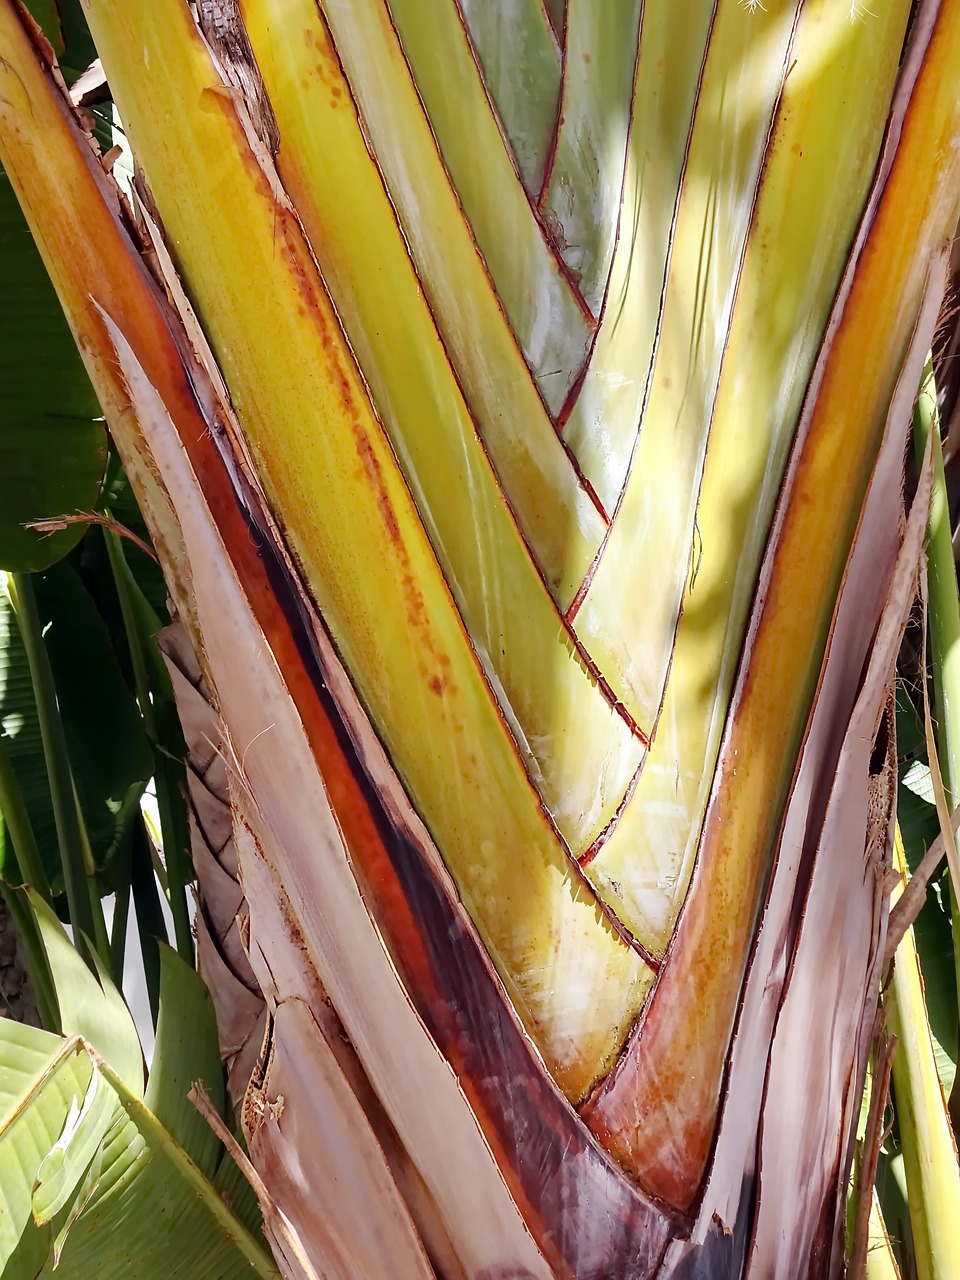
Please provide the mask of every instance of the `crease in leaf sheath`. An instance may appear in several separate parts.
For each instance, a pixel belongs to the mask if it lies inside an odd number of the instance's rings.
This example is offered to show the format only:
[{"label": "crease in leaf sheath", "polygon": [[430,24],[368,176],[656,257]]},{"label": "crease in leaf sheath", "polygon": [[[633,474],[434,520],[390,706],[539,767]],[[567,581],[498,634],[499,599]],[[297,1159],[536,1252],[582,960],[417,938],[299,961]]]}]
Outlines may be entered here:
[{"label": "crease in leaf sheath", "polygon": [[[673,238],[673,223],[701,67],[714,10],[714,0],[675,0],[670,4],[646,5],[641,25],[616,240],[609,267],[604,300],[588,366],[566,409],[563,436],[608,514],[616,510],[638,436],[648,379],[656,344],[662,292]],[[563,176],[563,153],[558,153],[558,182]],[[605,7],[589,5],[599,14]]]},{"label": "crease in leaf sheath", "polygon": [[535,197],[540,191],[549,157],[560,98],[561,60],[557,39],[541,0],[457,0],[469,31],[486,86],[508,140],[526,191]]},{"label": "crease in leaf sheath", "polygon": [[549,246],[501,135],[454,4],[424,4],[422,0],[390,0],[390,12],[447,168],[510,323],[550,411],[557,414],[579,372],[591,340],[593,321]]},{"label": "crease in leaf sheath", "polygon": [[620,506],[574,622],[576,632],[637,724],[649,734],[659,713],[673,649],[682,595],[698,555],[694,524],[701,476],[726,339],[771,118],[788,64],[796,4],[750,13],[735,5],[721,6],[713,27],[683,181],[650,394]]},{"label": "crease in leaf sheath", "polygon": [[613,5],[598,3],[594,0],[571,0],[566,13],[564,73],[555,154],[545,189],[540,197],[547,223],[569,268],[578,280],[585,301],[595,317],[600,315],[619,227],[626,162],[626,148],[634,96],[634,75],[638,57],[642,0]]}]

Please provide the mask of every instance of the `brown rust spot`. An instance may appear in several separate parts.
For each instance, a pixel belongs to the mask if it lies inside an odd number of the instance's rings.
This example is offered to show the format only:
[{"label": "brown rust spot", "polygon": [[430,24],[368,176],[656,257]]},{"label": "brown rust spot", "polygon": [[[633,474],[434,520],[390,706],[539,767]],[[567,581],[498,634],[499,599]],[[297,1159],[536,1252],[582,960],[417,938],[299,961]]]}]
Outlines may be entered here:
[{"label": "brown rust spot", "polygon": [[396,545],[402,545],[401,532],[395,511],[386,488],[381,465],[369,436],[360,423],[354,421],[354,434],[357,452],[362,464],[363,470],[375,490],[378,508],[389,538]]},{"label": "brown rust spot", "polygon": [[317,69],[320,76],[326,83],[337,83],[341,77],[339,59],[328,32],[322,23],[319,28],[313,45],[319,56]]},{"label": "brown rust spot", "polygon": [[411,630],[418,632],[421,650],[420,669],[431,691],[439,697],[446,692],[457,693],[457,685],[450,677],[451,660],[447,652],[435,641],[423,597],[416,579],[409,570],[403,574],[402,587],[405,595],[407,620]]},{"label": "brown rust spot", "polygon": [[407,600],[407,612],[408,620],[412,626],[417,627],[421,626],[425,619],[425,609],[422,596],[415,580],[409,572],[404,575],[403,584]]}]

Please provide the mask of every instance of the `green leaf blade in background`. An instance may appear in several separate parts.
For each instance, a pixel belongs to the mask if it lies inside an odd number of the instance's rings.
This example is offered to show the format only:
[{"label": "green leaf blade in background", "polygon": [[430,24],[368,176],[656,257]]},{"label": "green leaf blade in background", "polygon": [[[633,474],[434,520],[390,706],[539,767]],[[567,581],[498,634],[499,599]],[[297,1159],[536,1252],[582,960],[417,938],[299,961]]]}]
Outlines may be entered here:
[{"label": "green leaf blade in background", "polygon": [[[71,566],[63,563],[37,575],[34,585],[74,772],[78,796],[96,868],[105,871],[123,839],[145,785],[153,773],[153,759],[137,704],[121,673],[106,626],[84,584]],[[8,598],[0,596],[0,728],[39,845],[42,862],[55,892],[63,885],[55,825],[37,714],[26,658]],[[6,827],[0,820],[0,875],[10,877],[15,865]]]},{"label": "green leaf blade in background", "polygon": [[[923,975],[927,1010],[938,1069],[945,1094],[949,1096],[954,1086],[960,1034],[948,887],[945,867],[941,876],[936,879],[913,925],[916,946]],[[905,688],[901,685],[897,692],[897,729],[899,764],[898,817],[908,868],[913,873],[940,831],[922,730]]]},{"label": "green leaf blade in background", "polygon": [[77,543],[85,529],[82,523],[48,535],[24,527],[27,522],[92,510],[97,500],[106,461],[106,434],[99,407],[47,273],[6,175],[0,171],[0,295],[4,304],[0,314],[0,567],[16,571],[34,571],[52,565]]},{"label": "green leaf blade in background", "polygon": [[36,581],[36,593],[72,759],[75,763],[77,788],[97,866],[104,866],[115,851],[153,770],[153,760],[135,698],[124,682],[105,625],[79,577],[66,565],[50,570]]},{"label": "green leaf blade in background", "polygon": [[187,1094],[195,1083],[202,1084],[215,1110],[223,1117],[226,1100],[215,1013],[210,995],[198,973],[192,969],[169,946],[160,946],[161,977],[160,1009],[153,1063],[144,1099],[145,1103],[207,1177],[214,1177],[222,1151],[220,1141],[189,1099]]},{"label": "green leaf blade in background", "polygon": [[42,1160],[37,1172],[32,1207],[35,1222],[40,1226],[46,1225],[71,1203],[76,1189],[95,1160],[99,1147],[113,1126],[116,1118],[116,1100],[100,1073],[95,1068],[81,1104],[74,1099],[62,1133],[56,1144]]},{"label": "green leaf blade in background", "polygon": [[26,7],[40,27],[46,37],[50,42],[58,59],[65,53],[65,44],[57,0],[26,0]]},{"label": "green leaf blade in background", "polygon": [[69,86],[96,59],[97,55],[83,14],[80,0],[24,0],[25,5],[53,47],[66,82]]},{"label": "green leaf blade in background", "polygon": [[93,975],[52,910],[37,895],[29,893],[30,901],[41,933],[60,1007],[63,1030],[67,1034],[79,1035],[107,1060],[132,1093],[142,1097],[144,1088],[144,1068],[142,1048],[133,1019],[122,997],[102,970],[98,979]]},{"label": "green leaf blade in background", "polygon": [[[144,1095],[142,1051],[130,1013],[104,970],[93,976],[48,906],[31,893],[30,902],[40,928],[68,1034],[63,1037],[0,1019],[0,1272],[6,1280],[32,1280],[55,1273],[76,1280],[126,1280],[131,1276],[202,1276],[209,1280],[278,1275],[264,1246],[256,1211],[227,1167],[222,1144],[186,1097],[192,1080],[201,1079],[218,1111],[224,1109],[224,1085],[212,1005],[200,978],[171,950],[163,955],[165,1016],[160,1026],[150,1083]],[[242,1202],[243,1219],[233,1214],[233,1199]]]},{"label": "green leaf blade in background", "polygon": [[[0,1086],[0,1160],[3,1164],[4,1213],[0,1211],[0,1269],[6,1280],[56,1275],[76,1280],[125,1280],[129,1277],[203,1276],[205,1280],[240,1280],[251,1275],[273,1278],[278,1274],[262,1243],[233,1216],[222,1198],[152,1113],[127,1088],[119,1077],[79,1038],[66,1039],[0,1019],[0,1080],[9,1075],[17,1084],[15,1092]],[[95,1115],[99,1144],[88,1162],[90,1131],[72,1119],[88,1094],[95,1071],[113,1115]],[[64,1175],[53,1201],[40,1169],[54,1170],[48,1156],[58,1147],[64,1154],[58,1165]],[[64,1205],[51,1225],[36,1223],[57,1201]],[[66,1173],[73,1175],[74,1185],[68,1188]]]},{"label": "green leaf blade in background", "polygon": [[[102,493],[103,505],[113,519],[127,531],[149,546],[151,542],[151,536],[132,490],[129,480],[116,455],[112,453]],[[159,629],[167,615],[168,592],[159,563],[151,558],[128,537],[124,542],[124,558],[128,566],[130,578],[156,617],[151,623],[154,629]],[[90,538],[82,547],[83,571],[85,576],[90,573],[97,575],[110,573],[104,541]]]}]

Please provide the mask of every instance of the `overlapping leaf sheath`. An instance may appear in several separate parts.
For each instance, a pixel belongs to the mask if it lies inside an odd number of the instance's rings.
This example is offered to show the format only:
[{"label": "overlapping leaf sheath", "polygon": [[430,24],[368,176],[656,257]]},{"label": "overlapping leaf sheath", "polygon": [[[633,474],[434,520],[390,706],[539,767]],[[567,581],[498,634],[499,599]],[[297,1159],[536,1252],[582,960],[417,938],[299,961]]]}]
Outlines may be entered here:
[{"label": "overlapping leaf sheath", "polygon": [[[257,784],[252,810],[268,828],[257,837],[281,863],[274,880],[286,918],[302,921],[300,960],[316,968],[434,1206],[438,1226],[423,1235],[450,1239],[449,1251],[467,1275],[489,1274],[505,1267],[547,1276],[540,1244],[561,1273],[604,1274],[614,1258],[649,1272],[665,1245],[669,1226],[602,1155],[550,1083],[514,1016],[428,839],[388,768],[322,631],[315,631],[272,526],[257,514],[257,494],[218,449],[230,412],[191,355],[185,370],[154,290],[129,246],[92,153],[43,78],[9,8],[3,10],[4,31],[19,59],[10,79],[27,86],[32,107],[5,136],[5,162],[28,155],[36,139],[19,128],[20,121],[42,122],[47,147],[57,148],[66,198],[53,205],[42,198],[44,173],[25,165],[27,207],[83,220],[98,233],[89,243],[96,267],[86,279],[94,294],[72,286],[85,262],[58,250],[56,218],[41,237],[73,322],[105,358],[90,361],[115,429],[129,447],[137,442],[129,412],[150,435],[152,464],[185,522],[194,602],[204,610],[202,656],[235,739],[234,759],[240,778],[253,779],[257,740],[270,749],[257,757],[280,772]],[[265,705],[262,680],[233,679],[223,663],[249,674],[267,652],[276,681]],[[532,1134],[552,1152],[553,1178],[521,1154]],[[377,902],[379,929],[374,931],[356,881],[362,873],[368,902]],[[227,713],[222,700],[228,686],[239,700]],[[281,748],[280,713],[293,739]],[[232,570],[216,545],[228,538]],[[347,729],[334,708],[354,709]],[[397,961],[383,954],[385,934]],[[463,1004],[463,982],[476,1002]]]},{"label": "overlapping leaf sheath", "polygon": [[233,1104],[239,1107],[257,1062],[268,1024],[264,998],[248,960],[249,914],[239,876],[239,863],[235,843],[223,735],[200,669],[184,628],[178,623],[165,630],[160,641],[167,664],[188,751],[189,817],[192,855],[201,901],[195,920],[199,969],[216,1003],[221,1052],[227,1071],[227,1084]]},{"label": "overlapping leaf sheath", "polygon": [[[689,1238],[672,1244],[663,1274],[693,1280],[740,1274],[793,1280],[798,1258],[810,1260],[810,1274],[834,1274],[843,1250],[844,1202],[840,1192],[855,1131],[851,1115],[859,1110],[866,1057],[874,1034],[892,817],[890,722],[874,737],[886,714],[890,663],[913,590],[930,485],[922,483],[905,534],[890,516],[901,504],[902,464],[911,398],[924,354],[917,344],[907,363],[889,419],[836,614],[831,647],[784,824],[781,852],[748,972],[724,1092],[724,1105],[711,1163]],[[937,280],[927,301],[926,323],[936,310]],[[850,827],[867,832],[863,844],[851,842]],[[843,962],[832,938],[844,937]],[[849,724],[844,735],[837,734],[837,722]]]},{"label": "overlapping leaf sheath", "polygon": [[[848,3],[649,2],[609,12],[570,0],[559,22],[536,2],[241,0],[193,12],[178,0],[83,1],[142,178],[140,230],[134,226],[56,91],[13,0],[0,8],[0,154],[30,218],[112,427],[137,479],[222,728],[220,778],[197,857],[233,983],[266,996],[273,1032],[244,1097],[253,1156],[279,1180],[308,1136],[278,1112],[280,1094],[308,1091],[307,1056],[338,1119],[322,1141],[357,1143],[356,1180],[382,1207],[370,1254],[393,1239],[407,1274],[646,1277],[688,1266],[741,1273],[757,1200],[758,1273],[787,1274],[755,1161],[766,1079],[815,1065],[801,1030],[811,986],[829,987],[801,918],[832,921],[824,852],[843,846],[853,964],[829,990],[842,1041],[805,1134],[822,1136],[793,1243],[827,1273],[877,953],[876,876],[884,845],[868,822],[870,744],[879,727],[890,636],[866,663],[893,574],[900,531],[892,525],[874,557],[853,539],[886,427],[879,516],[899,483],[898,425],[917,350],[927,350],[942,274],[930,273],[958,213],[960,16],[953,5],[923,4],[906,58],[907,0],[852,22]],[[238,1097],[251,1066],[257,996],[222,1044]],[[215,855],[228,799],[243,902]],[[349,1252],[315,1223],[310,1245],[334,1272]],[[730,1054],[738,1015],[756,1030],[757,1059]],[[838,768],[857,803],[827,802]],[[168,300],[141,262],[141,230]],[[797,772],[831,636],[820,701]],[[780,843],[785,811],[800,856]]]},{"label": "overlapping leaf sheath", "polygon": [[[744,243],[720,382],[698,429],[710,438],[698,497],[691,572],[686,583],[655,740],[630,806],[587,872],[606,898],[657,955],[667,946],[689,880],[762,553],[784,463],[817,351],[812,336],[823,330],[878,153],[908,7],[887,6],[883,23],[850,23],[842,5],[803,11],[789,51],[794,68],[782,89]],[[633,466],[639,485],[652,466],[640,453]],[[810,173],[828,173],[834,165],[837,178],[827,187],[810,179]],[[623,513],[635,537],[660,537],[656,528],[640,534],[627,509]],[[830,76],[816,71],[817,64],[834,50]],[[648,413],[655,414],[658,391],[654,384]],[[833,124],[843,109],[845,128],[838,133]],[[648,488],[644,506],[660,499]],[[869,81],[869,92],[850,92]],[[715,266],[706,277],[719,283]]]},{"label": "overlapping leaf sheath", "polygon": [[[893,1033],[898,1040],[893,1067],[897,1106],[910,1196],[909,1205],[919,1273],[933,1277],[948,1276],[960,1265],[960,1242],[956,1230],[960,1196],[956,1142],[937,1069],[914,936],[911,927],[898,948],[890,989],[885,1002]],[[900,878],[893,897],[899,898],[907,879],[907,867],[898,827],[893,868]]]},{"label": "overlapping leaf sheath", "polygon": [[[960,14],[948,8],[933,27],[924,54],[907,61],[895,120],[899,148],[887,151],[814,379],[765,571],[718,764],[718,773],[700,845],[697,879],[689,892],[670,958],[633,1046],[592,1108],[594,1120],[651,1185],[676,1204],[693,1200],[708,1157],[725,1062],[753,927],[773,854],[831,623],[837,591],[890,404],[923,299],[932,260],[944,251],[957,223],[959,171],[949,163],[960,118],[960,96],[952,77],[943,76],[951,40],[960,38]],[[649,1144],[638,1135],[655,1127],[665,1140]],[[678,1135],[677,1113],[698,1118]],[[702,1012],[696,1026],[690,1014],[694,1007]],[[638,1106],[646,1124],[637,1126]]]},{"label": "overlapping leaf sheath", "polygon": [[[451,564],[446,579],[318,274],[298,221],[280,191],[271,188],[233,97],[217,90],[218,72],[179,0],[164,0],[100,22],[94,5],[92,26],[103,56],[125,63],[142,52],[176,79],[185,106],[175,127],[160,118],[160,102],[115,88],[124,123],[157,192],[169,190],[174,198],[157,206],[224,374],[240,421],[293,553],[407,786],[440,842],[520,1008],[560,1078],[574,1095],[582,1095],[615,1052],[649,984],[650,970],[606,922],[583,886],[544,802],[586,749],[625,788],[641,756],[642,742],[591,678],[571,647],[560,618],[537,626],[537,578],[526,561],[529,592],[511,604]],[[555,692],[561,712],[555,730],[548,716],[526,717],[508,695],[527,681],[506,681],[508,631],[521,622],[545,647],[510,648],[513,659],[540,679],[555,661],[558,678],[533,705],[538,714]],[[489,670],[481,665],[454,599],[459,585],[478,595],[477,610],[495,610]],[[496,566],[494,512],[482,524],[494,545],[477,567],[507,585],[524,564]],[[535,750],[542,796],[525,766],[518,740]],[[231,260],[243,252],[248,272],[231,280]],[[449,476],[443,492],[451,499],[456,477]],[[492,693],[493,680],[503,689],[503,706]]]},{"label": "overlapping leaf sheath", "polygon": [[[162,639],[188,744],[192,847],[202,905],[196,921],[200,970],[216,1002],[221,1050],[227,1070],[227,1085],[248,1146],[277,1210],[291,1223],[302,1246],[325,1275],[433,1277],[397,1184],[414,1204],[427,1198],[366,1080],[333,1008],[314,971],[301,963],[301,939],[291,931],[266,865],[247,824],[231,812],[225,739],[183,627],[171,626]],[[267,940],[287,939],[296,960],[290,965]],[[247,958],[252,957],[265,984],[265,993]],[[336,1188],[351,1185],[351,1197],[337,1197]],[[431,1205],[423,1215],[432,1225],[437,1211]],[[269,968],[262,963],[261,943],[270,955]],[[324,1188],[333,1188],[328,1203],[323,1200]],[[282,1254],[285,1242],[272,1240]]]}]

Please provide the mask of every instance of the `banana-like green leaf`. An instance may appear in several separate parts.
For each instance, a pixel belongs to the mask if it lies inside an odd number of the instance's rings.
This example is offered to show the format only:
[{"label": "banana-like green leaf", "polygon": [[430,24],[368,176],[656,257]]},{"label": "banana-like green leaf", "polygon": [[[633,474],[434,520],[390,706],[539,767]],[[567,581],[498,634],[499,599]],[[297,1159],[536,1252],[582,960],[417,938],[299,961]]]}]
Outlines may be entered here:
[{"label": "banana-like green leaf", "polygon": [[[898,1038],[893,1064],[894,1098],[902,1147],[916,1263],[922,1280],[948,1280],[960,1269],[960,1178],[955,1140],[937,1071],[924,997],[924,989],[912,933],[909,929],[897,951],[892,982],[885,999],[892,1034]],[[894,868],[906,880],[906,865],[902,843],[897,835]]]},{"label": "banana-like green leaf", "polygon": [[[954,1085],[960,1038],[953,944],[951,928],[948,873],[945,868],[943,874],[935,880],[913,925],[914,940],[924,984],[924,993],[937,1067],[945,1094],[949,1096]],[[913,872],[940,831],[929,768],[922,758],[925,749],[921,727],[905,689],[900,687],[897,701],[897,728],[899,761],[898,820],[908,870]]]},{"label": "banana-like green leaf", "polygon": [[77,1040],[66,1040],[5,1019],[0,1021],[0,1269],[5,1276],[35,1275],[49,1247],[50,1230],[38,1231],[32,1219],[32,1201],[36,1176],[44,1159],[54,1148],[62,1134],[72,1109],[85,1099],[93,1077],[92,1062],[79,1051]]},{"label": "banana-like green leaf", "polygon": [[160,1121],[80,1036],[62,1038],[3,1020],[0,1024],[0,1242],[0,1267],[6,1280],[61,1274],[76,1280],[127,1280],[131,1276],[201,1276],[215,1280],[278,1275],[263,1246],[232,1213],[216,1190]]},{"label": "banana-like green leaf", "polygon": [[40,931],[61,1009],[61,1024],[65,1035],[82,1035],[109,1062],[135,1095],[143,1096],[144,1070],[142,1049],[133,1019],[121,995],[105,973],[100,972],[98,981],[88,968],[50,907],[31,891],[27,891]]},{"label": "banana-like green leaf", "polygon": [[[223,1150],[217,1169],[212,1179],[212,1183],[225,1203],[251,1234],[257,1238],[262,1227],[262,1212],[254,1190],[231,1154]],[[242,1147],[242,1134],[237,1138]]]},{"label": "banana-like green leaf", "polygon": [[205,1175],[212,1178],[223,1154],[220,1141],[187,1097],[192,1085],[201,1083],[216,1111],[222,1115],[225,1104],[225,1089],[217,1035],[216,1019],[211,999],[201,977],[166,945],[160,947],[161,974],[159,1015],[155,1049],[144,1101]]}]

